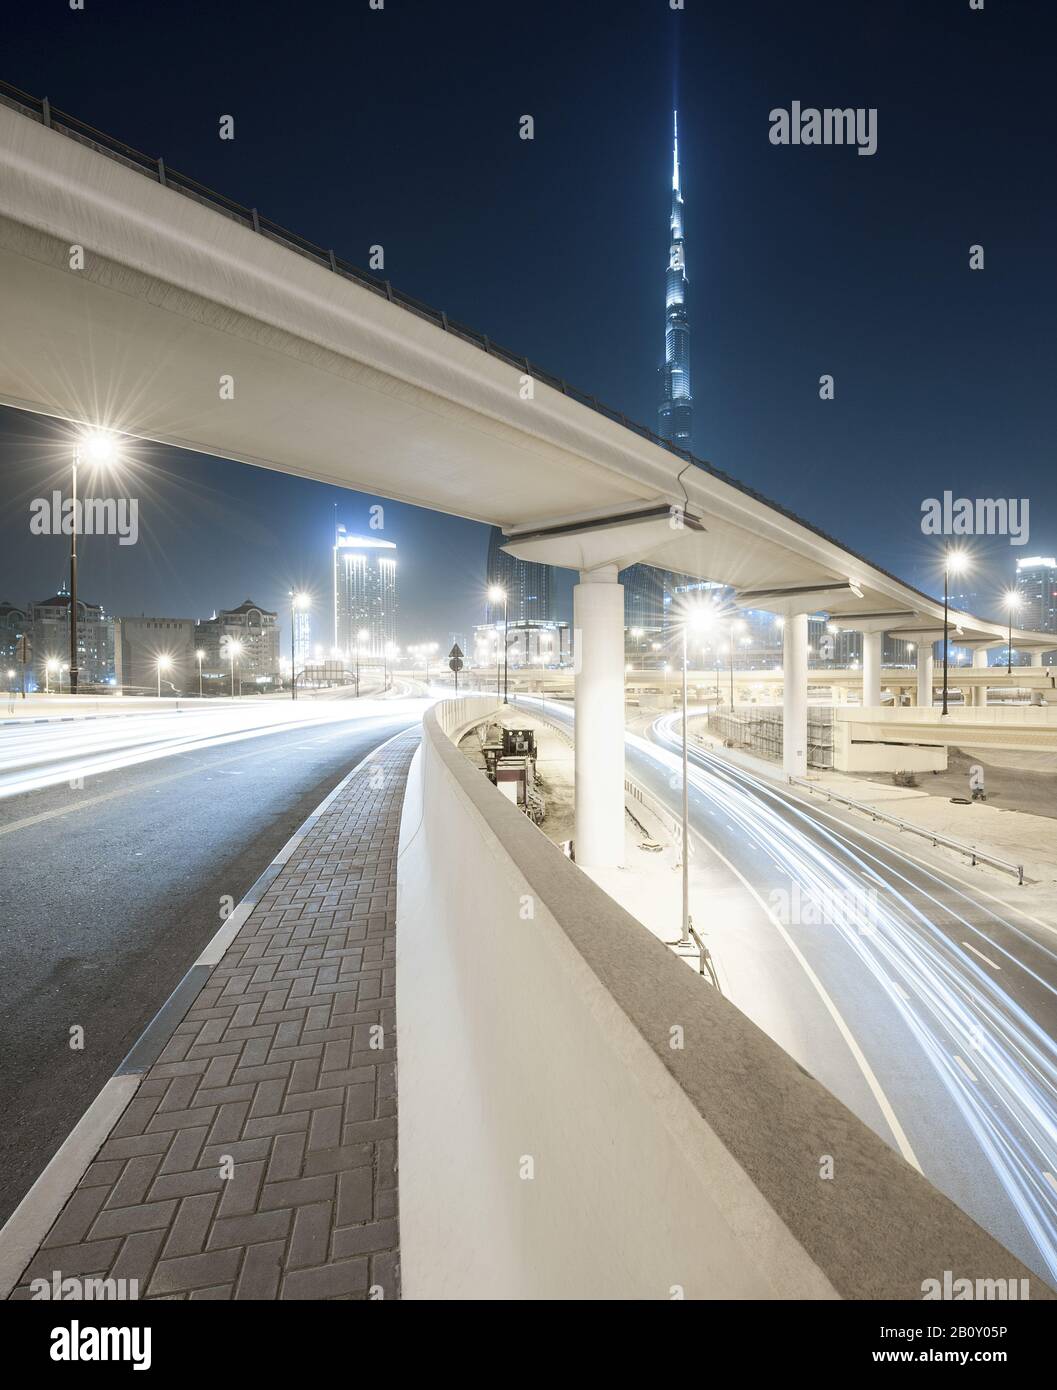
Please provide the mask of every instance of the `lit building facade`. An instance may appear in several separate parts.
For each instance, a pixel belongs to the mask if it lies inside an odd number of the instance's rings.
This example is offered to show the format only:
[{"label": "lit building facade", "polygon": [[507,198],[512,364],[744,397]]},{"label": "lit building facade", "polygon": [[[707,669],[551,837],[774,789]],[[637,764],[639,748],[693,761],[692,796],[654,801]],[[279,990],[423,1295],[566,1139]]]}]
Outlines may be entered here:
[{"label": "lit building facade", "polygon": [[1014,624],[1022,629],[1057,633],[1057,557],[1036,556],[1017,560],[1016,591],[1020,598],[1020,605],[1014,616]]},{"label": "lit building facade", "polygon": [[[517,623],[511,621],[507,629],[507,662],[510,669],[559,667],[571,663],[571,633],[568,623],[563,621],[539,622],[531,620]],[[472,666],[492,668],[503,659],[503,626],[501,622],[481,624],[475,627]]]},{"label": "lit building facade", "polygon": [[216,612],[211,620],[198,621],[194,629],[194,648],[203,650],[203,672],[214,682],[227,676],[230,670],[229,645],[234,642],[241,644],[235,666],[243,682],[252,681],[267,684],[277,679],[280,668],[278,615],[255,604],[248,597],[238,608]]},{"label": "lit building facade", "polygon": [[311,657],[311,614],[307,608],[295,607],[293,611],[293,657],[296,671],[300,672],[304,670]]},{"label": "lit building facade", "polygon": [[[57,594],[43,601],[31,603],[26,612],[26,622],[36,680],[39,687],[45,686],[45,665],[50,661],[68,666],[70,654],[70,597],[65,587]],[[79,680],[80,687],[112,684],[115,672],[115,623],[100,606],[79,600],[77,625]]]},{"label": "lit building facade", "polygon": [[162,694],[197,692],[196,621],[190,618],[141,617],[124,617],[116,620],[115,647],[115,664],[116,684],[122,691],[132,694],[143,692],[155,693],[158,687],[159,659],[167,663],[161,674]]},{"label": "lit building facade", "polygon": [[658,415],[658,434],[687,451],[692,448],[692,400],[690,370],[690,334],[687,311],[687,281],[684,236],[684,214],[679,165],[677,113],[674,113],[673,175],[670,220],[670,246],[666,280],[665,360],[661,370],[661,402]]},{"label": "lit building facade", "polygon": [[[358,649],[365,655],[382,657],[388,646],[396,644],[397,624],[397,560],[395,544],[378,538],[349,535],[343,526],[338,526],[333,553],[334,648],[341,653],[353,653]],[[361,641],[358,634],[365,630],[368,636]]]},{"label": "lit building facade", "polygon": [[[493,527],[490,534],[487,564],[486,591],[494,587],[500,587],[506,595],[506,612],[510,623],[553,621],[553,570],[550,566],[517,558],[502,550],[503,534],[500,528]],[[500,602],[493,604],[490,598],[486,603],[486,624],[502,622],[504,615],[504,604]]]},{"label": "lit building facade", "polygon": [[5,601],[0,604],[0,664],[5,670],[22,664],[24,651],[27,662],[30,656],[25,611]]}]

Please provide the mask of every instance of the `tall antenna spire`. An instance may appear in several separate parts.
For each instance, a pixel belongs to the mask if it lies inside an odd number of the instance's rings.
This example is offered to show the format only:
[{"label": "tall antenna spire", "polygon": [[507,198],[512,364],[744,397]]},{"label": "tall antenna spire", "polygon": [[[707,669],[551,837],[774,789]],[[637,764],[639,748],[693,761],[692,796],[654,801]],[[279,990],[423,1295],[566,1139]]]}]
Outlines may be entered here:
[{"label": "tall antenna spire", "polygon": [[683,217],[683,200],[680,184],[678,141],[678,110],[673,112],[673,171],[670,216],[670,244],[665,297],[665,361],[661,371],[662,386],[658,433],[687,451],[692,447],[692,400],[690,378],[690,337],[686,303],[687,287]]}]

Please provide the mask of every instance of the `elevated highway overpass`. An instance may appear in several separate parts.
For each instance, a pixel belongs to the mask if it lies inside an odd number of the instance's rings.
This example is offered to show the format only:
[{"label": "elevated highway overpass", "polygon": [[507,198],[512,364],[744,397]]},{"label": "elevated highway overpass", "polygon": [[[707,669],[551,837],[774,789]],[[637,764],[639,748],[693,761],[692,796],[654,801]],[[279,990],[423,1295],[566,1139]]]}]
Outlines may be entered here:
[{"label": "elevated highway overpass", "polygon": [[[0,301],[6,331],[0,349],[0,402],[360,490],[503,527],[511,554],[580,571],[575,598],[579,702],[577,843],[582,863],[617,864],[622,854],[623,604],[618,569],[640,561],[733,585],[741,603],[785,615],[785,760],[789,773],[803,772],[806,753],[807,613],[825,611],[836,625],[864,630],[865,703],[877,703],[883,631],[926,644],[942,633],[942,605],[792,513],[536,367],[259,215],[28,95],[3,86],[0,92]],[[964,613],[952,614],[955,640],[982,648],[1006,641],[1005,625]],[[1037,657],[1056,644],[1052,634],[1014,631],[1013,645]],[[932,678],[922,654],[922,687]]]},{"label": "elevated highway overpass", "polygon": [[[623,608],[617,570],[638,560],[733,584],[744,604],[786,614],[784,689],[792,771],[807,704],[806,613],[818,611],[870,633],[936,634],[941,606],[802,520],[521,360],[266,221],[37,101],[9,93],[0,104],[0,400],[18,407],[362,490],[503,526],[512,553],[577,569],[577,851],[580,864],[607,867],[623,854]],[[428,715],[402,827],[400,907],[406,951],[396,961],[402,1004],[418,1020],[401,1061],[402,1101],[419,1125],[402,1129],[401,1152],[410,1154],[400,1216],[420,1235],[407,1268],[446,1291],[531,1293],[580,1288],[593,1267],[620,1288],[670,1296],[673,1276],[656,1252],[675,1247],[685,1259],[688,1289],[726,1294],[915,1297],[932,1271],[1027,1273],[721,1000],[717,1000],[460,760],[449,736],[460,711]],[[547,1145],[540,1184],[513,1181],[526,1116]],[[818,1178],[818,1156],[841,1139],[842,1207],[837,1214]],[[1005,642],[1003,625],[957,613],[957,640],[987,646]],[[1055,644],[1052,635],[1015,632],[1014,645],[1038,653]],[[526,898],[535,905],[535,930],[496,932],[497,919],[523,925]],[[684,1019],[689,1046],[672,1049],[667,1019]],[[586,1222],[611,1240],[601,1251],[578,1237]],[[760,1095],[777,1116],[777,1136],[759,1124]],[[510,1235],[492,1264],[472,1255]],[[481,1245],[450,1224],[465,1216]],[[541,1201],[529,1222],[515,1202]],[[673,1190],[691,1194],[684,1211],[670,1198]],[[464,1139],[480,1147],[465,1164]]]}]

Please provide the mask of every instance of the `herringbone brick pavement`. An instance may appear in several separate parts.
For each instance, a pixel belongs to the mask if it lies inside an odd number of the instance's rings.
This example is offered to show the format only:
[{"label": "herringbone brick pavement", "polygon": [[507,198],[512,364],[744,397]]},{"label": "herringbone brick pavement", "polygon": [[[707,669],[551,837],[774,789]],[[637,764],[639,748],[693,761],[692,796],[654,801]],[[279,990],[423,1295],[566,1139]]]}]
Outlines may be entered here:
[{"label": "herringbone brick pavement", "polygon": [[28,1298],[32,1278],[70,1276],[137,1280],[141,1299],[357,1299],[399,1297],[396,1147],[396,1036],[394,972],[397,845],[406,774],[418,740],[417,729],[384,746],[355,775],[320,816],[257,903],[66,1204],[11,1297]]}]

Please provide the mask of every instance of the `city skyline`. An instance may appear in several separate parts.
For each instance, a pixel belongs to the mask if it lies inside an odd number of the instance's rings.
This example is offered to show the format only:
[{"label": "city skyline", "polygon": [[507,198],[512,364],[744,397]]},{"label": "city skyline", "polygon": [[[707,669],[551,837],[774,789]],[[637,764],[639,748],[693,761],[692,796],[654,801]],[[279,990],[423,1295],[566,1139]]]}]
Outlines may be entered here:
[{"label": "city skyline", "polygon": [[[764,1303],[793,1340],[820,1326],[817,1354],[853,1363],[1015,1361],[1041,1326],[1020,1304],[1057,1297],[1057,344],[1057,194],[1049,148],[1057,11],[1051,3],[629,0],[605,11],[538,0],[528,14],[481,0],[155,6],[15,3],[0,78],[0,860],[6,941],[0,995],[0,1297],[20,1344],[42,1359],[178,1368],[209,1309],[228,1303],[243,1380],[300,1356],[298,1305],[382,1301],[714,1301],[747,1327]],[[132,1311],[40,1320],[27,1304],[113,1301]]]},{"label": "city skyline", "polygon": [[[230,100],[243,115],[239,138],[223,147],[207,119],[190,124],[182,86],[152,84],[131,103],[84,79],[105,36],[87,31],[82,62],[53,53],[45,70],[29,15],[11,29],[7,54],[27,88],[48,86],[57,102],[131,141],[165,148],[172,163],[251,203],[266,176],[275,216],[365,262],[370,245],[384,247],[384,273],[641,422],[655,422],[658,349],[656,266],[671,238],[657,211],[672,194],[673,170],[659,155],[672,144],[672,110],[678,108],[680,185],[693,191],[694,276],[687,295],[695,336],[695,452],[929,593],[942,585],[937,542],[921,532],[921,503],[953,485],[966,497],[993,497],[998,488],[1033,501],[1032,554],[1057,551],[1057,482],[1046,442],[1054,433],[1053,350],[1043,326],[1057,311],[1052,282],[1039,276],[1055,217],[1052,190],[1039,187],[1030,223],[1017,218],[1018,201],[1039,157],[1036,85],[1004,86],[971,28],[955,39],[932,17],[918,17],[913,63],[925,68],[953,43],[965,79],[990,96],[999,126],[974,145],[973,163],[955,146],[938,175],[912,139],[918,112],[891,98],[875,156],[860,160],[847,150],[787,150],[766,142],[766,115],[793,70],[810,71],[811,28],[767,5],[775,43],[752,76],[738,58],[751,50],[751,25],[731,13],[716,16],[728,62],[718,72],[699,21],[681,15],[678,70],[712,79],[680,88],[665,26],[634,19],[620,41],[636,56],[631,98],[614,109],[606,99],[630,58],[592,76],[588,94],[564,72],[538,116],[532,145],[475,121],[470,96],[458,99],[460,138],[448,193],[462,229],[409,237],[423,196],[438,197],[435,139],[408,114],[394,109],[384,139],[363,149],[367,202],[324,206],[311,179],[326,167],[327,139],[312,123],[308,169],[292,155],[310,136],[293,116],[277,129],[250,83],[233,74]],[[290,587],[330,588],[320,554],[335,499],[351,515],[383,501],[396,541],[417,560],[406,569],[406,612],[422,615],[414,641],[479,622],[489,531],[475,524],[239,464],[145,445],[156,493],[141,496],[143,533],[136,547],[85,546],[85,582],[108,609],[133,611],[133,593],[152,611],[205,611],[201,593],[254,594],[281,613]],[[0,454],[8,483],[0,596],[15,604],[54,591],[62,577],[63,545],[27,535],[28,504],[62,483],[59,424],[0,407]],[[898,25],[879,20],[868,37],[837,31],[818,80],[832,87],[839,67],[894,99],[871,59],[898,42]],[[973,540],[986,616],[1000,617],[1000,594],[1013,583],[1017,553],[1004,536]],[[491,206],[468,175],[485,158],[513,207],[539,210],[491,237]],[[990,14],[987,42],[1031,66],[1042,46],[1029,28]],[[421,15],[406,36],[412,66],[453,43]],[[606,141],[589,140],[578,117],[586,94],[610,114]],[[928,293],[929,312],[910,341],[904,333],[908,284]],[[196,560],[194,577],[180,576],[161,543],[177,535]],[[971,226],[990,248],[986,271],[972,273],[962,230]],[[552,255],[587,244],[600,217],[605,223],[606,256]],[[555,615],[569,619],[572,573],[557,571]],[[865,507],[847,510],[840,480],[851,465]],[[236,570],[230,553],[236,531],[258,559]],[[983,212],[973,191],[985,176],[1001,191]],[[120,61],[122,35],[108,31],[106,61]],[[818,377],[835,376],[835,399],[820,401]],[[500,269],[510,254],[526,272],[508,279]],[[1029,306],[1010,335],[1009,304]],[[557,242],[534,234],[543,225],[562,230]],[[924,230],[908,250],[910,222]]]}]

